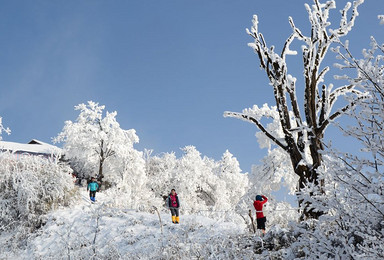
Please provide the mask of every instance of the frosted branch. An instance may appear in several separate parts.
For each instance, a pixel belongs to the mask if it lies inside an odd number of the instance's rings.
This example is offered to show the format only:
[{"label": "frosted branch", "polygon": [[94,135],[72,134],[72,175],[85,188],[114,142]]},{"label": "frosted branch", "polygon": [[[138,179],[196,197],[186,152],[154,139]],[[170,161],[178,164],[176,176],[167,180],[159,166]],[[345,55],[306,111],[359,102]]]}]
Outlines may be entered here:
[{"label": "frosted branch", "polygon": [[0,117],[0,142],[2,139],[1,135],[3,131],[9,135],[11,132],[11,131],[8,127],[6,128],[3,126],[2,121],[2,117]]},{"label": "frosted branch", "polygon": [[279,141],[278,138],[277,138],[267,131],[265,128],[258,120],[251,116],[240,113],[226,111],[225,113],[224,111],[224,117],[229,117],[241,119],[246,121],[254,123],[263,133],[275,143],[279,146],[286,151],[288,151],[288,147]]},{"label": "frosted branch", "polygon": [[331,121],[335,120],[335,119],[343,114],[347,111],[351,109],[352,107],[356,106],[357,102],[362,99],[367,98],[365,97],[367,96],[363,95],[351,102],[347,105],[340,109],[334,113],[326,120],[324,122],[319,128],[319,132],[321,133],[325,132],[324,131]]},{"label": "frosted branch", "polygon": [[378,19],[380,20],[380,24],[383,25],[384,25],[384,15],[378,15]]},{"label": "frosted branch", "polygon": [[352,29],[354,25],[356,19],[359,14],[357,10],[358,6],[362,4],[365,0],[357,0],[359,1],[354,1],[353,4],[352,12],[351,16],[348,21],[348,12],[352,6],[352,4],[348,1],[343,10],[341,10],[341,18],[339,28],[336,30],[330,30],[332,34],[332,38],[338,38],[338,36],[346,36]]}]

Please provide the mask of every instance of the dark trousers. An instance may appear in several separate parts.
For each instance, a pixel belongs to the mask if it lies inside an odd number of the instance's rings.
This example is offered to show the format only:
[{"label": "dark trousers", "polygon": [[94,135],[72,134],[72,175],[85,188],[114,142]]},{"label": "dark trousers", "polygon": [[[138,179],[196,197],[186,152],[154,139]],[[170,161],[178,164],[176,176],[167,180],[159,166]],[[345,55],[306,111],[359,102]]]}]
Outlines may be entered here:
[{"label": "dark trousers", "polygon": [[262,217],[264,218],[257,218],[257,229],[261,229],[265,230],[266,217]]},{"label": "dark trousers", "polygon": [[90,197],[95,197],[96,193],[96,191],[90,191]]},{"label": "dark trousers", "polygon": [[178,218],[179,214],[179,208],[171,208],[173,207],[170,208],[171,212],[172,217],[173,216],[177,216]]}]

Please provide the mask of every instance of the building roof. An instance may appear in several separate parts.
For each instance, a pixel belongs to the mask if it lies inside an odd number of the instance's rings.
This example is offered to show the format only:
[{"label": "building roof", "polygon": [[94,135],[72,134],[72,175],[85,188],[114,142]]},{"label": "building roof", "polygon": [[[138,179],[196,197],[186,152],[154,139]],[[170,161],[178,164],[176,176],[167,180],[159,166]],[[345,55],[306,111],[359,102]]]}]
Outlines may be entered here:
[{"label": "building roof", "polygon": [[21,153],[40,154],[44,154],[48,155],[55,154],[59,154],[63,151],[61,149],[53,145],[39,141],[39,140],[34,139],[29,142],[30,143],[25,144],[19,143],[14,142],[0,141],[0,150],[4,150],[9,151],[15,153]]}]

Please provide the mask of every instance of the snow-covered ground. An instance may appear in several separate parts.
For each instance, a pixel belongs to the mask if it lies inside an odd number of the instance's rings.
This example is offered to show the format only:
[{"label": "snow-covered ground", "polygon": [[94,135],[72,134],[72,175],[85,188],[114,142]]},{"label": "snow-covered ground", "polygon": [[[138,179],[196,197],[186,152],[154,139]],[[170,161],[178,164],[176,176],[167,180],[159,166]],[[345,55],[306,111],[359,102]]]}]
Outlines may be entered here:
[{"label": "snow-covered ground", "polygon": [[192,257],[198,259],[202,257],[209,258],[202,253],[208,251],[213,252],[221,250],[209,247],[220,247],[220,243],[225,238],[238,236],[247,231],[244,223],[227,222],[198,215],[181,215],[179,224],[172,224],[170,214],[160,213],[162,226],[156,211],[152,214],[128,209],[120,209],[108,207],[105,202],[107,199],[103,193],[98,193],[96,197],[98,201],[94,204],[90,203],[87,193],[83,191],[79,200],[74,206],[57,210],[49,214],[46,224],[28,238],[25,248],[17,251],[0,253],[0,259],[116,259],[186,259]]}]

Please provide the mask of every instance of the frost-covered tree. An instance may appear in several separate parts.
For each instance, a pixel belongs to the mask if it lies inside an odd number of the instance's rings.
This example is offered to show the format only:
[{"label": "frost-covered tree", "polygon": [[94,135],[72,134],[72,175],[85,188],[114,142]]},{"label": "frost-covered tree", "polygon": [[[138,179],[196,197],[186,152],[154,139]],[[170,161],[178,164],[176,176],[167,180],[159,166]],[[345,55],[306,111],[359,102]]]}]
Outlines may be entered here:
[{"label": "frost-covered tree", "polygon": [[[334,49],[342,63],[335,65],[347,73],[336,78],[355,84],[368,93],[366,97],[358,101],[356,106],[347,113],[354,119],[354,124],[345,127],[339,126],[345,134],[356,139],[361,146],[360,151],[344,153],[334,152],[334,158],[328,158],[327,167],[322,169],[326,182],[325,190],[329,201],[326,208],[331,209],[330,214],[320,221],[315,235],[316,239],[311,242],[316,244],[320,239],[329,243],[320,242],[322,246],[310,251],[312,256],[315,251],[318,255],[338,245],[337,254],[348,258],[362,258],[379,259],[384,258],[384,250],[382,243],[384,235],[384,135],[384,46],[371,37],[371,49],[363,49],[363,58],[359,59],[355,58],[350,51],[348,42],[340,43],[342,47]],[[351,76],[351,70],[357,73]]]},{"label": "frost-covered tree", "polygon": [[185,199],[183,201],[185,208],[192,209],[196,209],[198,204],[200,209],[206,209],[211,206],[215,206],[214,187],[217,177],[212,172],[212,168],[207,165],[208,159],[201,157],[201,153],[193,146],[187,146],[182,149],[184,154],[178,161],[176,166],[175,173],[173,180],[174,187],[182,193]]},{"label": "frost-covered tree", "polygon": [[372,37],[370,49],[363,49],[363,58],[357,59],[350,51],[348,41],[339,43],[341,47],[333,49],[341,61],[336,67],[342,69],[345,75],[335,77],[341,80],[346,80],[352,84],[356,85],[367,93],[364,99],[358,100],[353,108],[346,113],[353,119],[348,121],[349,126],[339,125],[342,131],[348,136],[355,139],[355,150],[344,153],[331,150],[330,156],[324,156],[324,163],[318,170],[324,181],[324,195],[306,199],[326,213],[317,221],[307,222],[296,229],[298,240],[291,246],[292,250],[299,249],[304,253],[304,257],[319,258],[323,257],[335,259],[384,259],[383,241],[384,237],[384,136],[383,128],[384,124],[384,45],[380,44]]},{"label": "frost-covered tree", "polygon": [[[75,164],[76,171],[84,168],[86,172],[80,172],[84,177],[97,176],[98,180],[102,182],[105,174],[104,169],[105,164],[112,158],[122,156],[133,149],[133,144],[139,141],[134,129],[126,130],[122,130],[116,119],[117,112],[108,113],[110,112],[103,113],[105,106],[101,106],[97,103],[90,101],[86,104],[80,104],[75,106],[75,110],[79,110],[80,114],[75,122],[70,121],[66,121],[63,130],[54,140],[56,142],[64,142],[65,157]],[[80,165],[82,167],[76,167]]]},{"label": "frost-covered tree", "polygon": [[117,112],[103,112],[105,107],[101,106],[97,103],[90,101],[86,104],[80,104],[74,108],[80,112],[76,122],[67,121],[61,133],[54,140],[58,142],[64,142],[64,150],[65,156],[75,168],[84,177],[97,176],[99,181],[103,182],[103,187],[108,190],[110,201],[108,202],[117,206],[131,207],[135,208],[139,205],[143,205],[148,208],[151,204],[150,201],[156,204],[156,200],[152,200],[152,194],[147,187],[147,178],[145,170],[146,165],[144,160],[143,153],[134,149],[134,144],[140,141],[134,129],[126,130],[122,129],[116,119]]},{"label": "frost-covered tree", "polygon": [[153,198],[153,194],[148,186],[148,178],[146,174],[145,161],[143,157],[143,153],[134,149],[133,147],[133,143],[126,145],[125,149],[116,154],[105,162],[105,167],[109,173],[105,175],[105,181],[114,189],[110,189],[106,192],[111,194],[110,198],[113,198],[114,205],[119,206],[123,206],[133,208],[137,208],[148,209],[152,206],[159,205],[160,199]]},{"label": "frost-covered tree", "polygon": [[[321,188],[322,184],[317,170],[322,164],[323,139],[325,131],[331,122],[353,107],[356,100],[360,98],[361,94],[357,89],[355,84],[349,84],[335,88],[332,83],[326,84],[324,76],[331,69],[327,66],[323,67],[322,63],[331,45],[339,43],[340,37],[346,36],[352,28],[358,15],[357,8],[363,1],[355,1],[352,5],[349,1],[341,12],[342,16],[338,28],[330,30],[329,11],[337,7],[335,1],[329,1],[322,3],[318,0],[314,0],[312,6],[305,4],[311,27],[311,35],[306,37],[296,25],[290,16],[289,21],[293,31],[286,41],[280,54],[276,52],[274,46],[268,46],[263,36],[258,30],[258,19],[256,14],[253,18],[253,25],[251,31],[247,30],[248,34],[255,40],[249,44],[259,58],[260,66],[266,73],[274,92],[276,107],[265,105],[261,108],[255,106],[240,113],[234,112],[225,112],[224,116],[239,118],[252,123],[256,125],[262,133],[272,140],[275,144],[289,154],[293,169],[299,178],[298,187],[299,192],[312,183],[319,193],[323,192]],[[295,39],[302,44],[302,52],[304,75],[304,88],[303,98],[298,98],[297,93],[296,78],[290,74],[288,70],[287,55],[296,55],[298,52],[290,50],[290,45]],[[322,213],[300,199],[299,203],[303,208],[303,217],[312,218],[318,218]],[[279,134],[265,127],[261,121],[262,117],[267,118],[271,117],[280,122]],[[340,96],[351,96],[355,94],[357,96],[343,107],[334,110],[334,105]],[[348,18],[348,11],[352,8],[352,14]],[[304,106],[303,112],[299,107]],[[311,195],[317,191],[311,191]]]},{"label": "frost-covered tree", "polygon": [[146,170],[148,178],[148,187],[154,192],[156,197],[161,198],[165,198],[169,194],[171,189],[175,186],[174,176],[176,173],[177,158],[174,152],[170,153],[164,153],[161,155],[151,156],[147,158],[146,165]]},{"label": "frost-covered tree", "polygon": [[182,157],[176,158],[175,153],[165,153],[159,156],[152,156],[147,159],[147,165],[148,185],[158,197],[162,197],[167,196],[173,187],[179,193],[182,206],[182,210],[186,210],[190,212],[202,211],[206,212],[223,211],[229,211],[234,210],[240,199],[246,191],[248,186],[248,176],[241,171],[237,159],[227,150],[223,155],[222,160],[216,161],[205,156],[203,158],[200,152],[193,146],[187,146],[182,149],[184,153]]},{"label": "frost-covered tree", "polygon": [[227,150],[226,150],[223,155],[217,166],[214,170],[219,178],[217,182],[216,194],[217,194],[216,208],[221,210],[232,209],[237,203],[243,195],[247,191],[249,184],[248,174],[242,172],[240,165],[237,159]]}]

